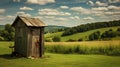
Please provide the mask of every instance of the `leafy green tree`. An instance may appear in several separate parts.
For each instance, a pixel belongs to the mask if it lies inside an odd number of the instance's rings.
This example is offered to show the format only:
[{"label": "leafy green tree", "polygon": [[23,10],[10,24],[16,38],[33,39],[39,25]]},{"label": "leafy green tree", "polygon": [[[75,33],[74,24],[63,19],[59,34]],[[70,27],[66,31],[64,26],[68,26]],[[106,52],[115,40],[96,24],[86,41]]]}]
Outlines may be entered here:
[{"label": "leafy green tree", "polygon": [[120,20],[116,20],[116,21],[102,22],[92,23],[84,24],[70,28],[66,30],[64,31],[66,32],[63,32],[62,36],[73,35],[71,34],[77,33],[84,32],[95,29],[103,28],[116,26],[120,26]]},{"label": "leafy green tree", "polygon": [[115,33],[112,29],[108,29],[110,30],[104,32],[101,36],[101,38],[109,38],[116,37],[117,36],[116,31]]},{"label": "leafy green tree", "polygon": [[55,36],[51,39],[55,42],[60,42],[61,40],[60,36]]},{"label": "leafy green tree", "polygon": [[5,27],[5,29],[0,31],[0,36],[4,38],[5,41],[13,41],[14,39],[14,37],[15,33],[14,35],[15,30],[10,24],[6,24]]},{"label": "leafy green tree", "polygon": [[89,40],[98,40],[100,37],[100,31],[97,31],[89,35]]},{"label": "leafy green tree", "polygon": [[119,28],[116,30],[120,32],[120,28]]}]

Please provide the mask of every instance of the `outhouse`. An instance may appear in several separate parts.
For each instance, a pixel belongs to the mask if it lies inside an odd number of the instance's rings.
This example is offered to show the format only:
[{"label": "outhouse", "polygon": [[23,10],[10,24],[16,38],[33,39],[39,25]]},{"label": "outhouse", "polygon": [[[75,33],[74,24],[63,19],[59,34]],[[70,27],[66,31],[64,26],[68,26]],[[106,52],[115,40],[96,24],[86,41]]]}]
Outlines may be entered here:
[{"label": "outhouse", "polygon": [[15,29],[15,41],[14,52],[15,52],[20,55],[23,56],[28,57],[32,56],[31,57],[39,58],[37,57],[42,57],[44,53],[44,29],[45,25],[42,21],[37,18],[34,18],[19,16],[18,15],[12,25]]}]

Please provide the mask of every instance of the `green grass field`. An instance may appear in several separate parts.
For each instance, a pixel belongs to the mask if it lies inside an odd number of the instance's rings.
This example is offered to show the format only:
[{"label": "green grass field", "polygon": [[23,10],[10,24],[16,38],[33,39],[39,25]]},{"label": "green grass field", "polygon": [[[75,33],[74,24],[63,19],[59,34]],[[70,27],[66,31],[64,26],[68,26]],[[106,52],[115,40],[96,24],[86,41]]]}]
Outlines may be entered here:
[{"label": "green grass field", "polygon": [[[88,40],[88,35],[89,35],[94,32],[96,31],[100,31],[102,33],[110,29],[113,29],[111,30],[116,31],[118,29],[116,28],[120,28],[120,26],[118,26],[116,27],[111,27],[98,29],[93,30],[85,32],[79,33],[74,34],[72,35],[61,37],[62,42],[63,41],[66,41],[70,39],[77,40],[81,38],[84,40]],[[50,34],[52,33],[45,34],[45,38],[53,38],[55,36],[61,36],[63,32],[57,32],[55,33],[54,33]],[[120,37],[114,37],[116,38],[112,38],[112,40],[120,40]]]},{"label": "green grass field", "polygon": [[31,59],[28,59],[23,57],[21,58],[10,57],[11,49],[8,47],[11,45],[13,45],[13,42],[0,42],[0,67],[120,67],[120,56],[114,56],[98,55],[86,55],[70,54],[57,54],[49,53],[45,53],[45,57],[44,58],[34,59],[35,60]]}]

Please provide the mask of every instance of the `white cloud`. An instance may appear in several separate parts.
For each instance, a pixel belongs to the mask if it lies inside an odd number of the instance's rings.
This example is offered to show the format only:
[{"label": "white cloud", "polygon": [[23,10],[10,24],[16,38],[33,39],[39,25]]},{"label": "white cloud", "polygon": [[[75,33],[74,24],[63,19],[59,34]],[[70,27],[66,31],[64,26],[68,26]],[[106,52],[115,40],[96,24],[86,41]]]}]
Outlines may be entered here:
[{"label": "white cloud", "polygon": [[13,2],[20,2],[22,0],[13,0]]},{"label": "white cloud", "polygon": [[9,15],[7,15],[7,18],[11,19],[15,18],[15,16]]},{"label": "white cloud", "polygon": [[29,7],[23,6],[25,7],[21,7],[20,10],[35,10]]},{"label": "white cloud", "polygon": [[55,3],[55,0],[27,0],[27,3],[35,4],[44,5],[48,3]]},{"label": "white cloud", "polygon": [[29,17],[31,17],[31,15],[27,13],[23,12],[17,12],[17,15]]},{"label": "white cloud", "polygon": [[63,17],[59,18],[55,18],[55,20],[60,21],[65,21],[69,19],[65,18],[61,18]]},{"label": "white cloud", "polygon": [[103,3],[99,1],[96,1],[95,4],[97,6],[108,6],[108,4],[107,3]]},{"label": "white cloud", "polygon": [[107,11],[109,9],[106,7],[99,7],[97,8],[92,8],[92,10],[97,11]]},{"label": "white cloud", "polygon": [[112,10],[120,10],[120,7],[111,5],[107,7],[109,8],[107,9]]},{"label": "white cloud", "polygon": [[6,18],[4,16],[0,15],[0,21],[4,20]]},{"label": "white cloud", "polygon": [[64,9],[68,9],[70,7],[66,6],[60,6],[60,8]]},{"label": "white cloud", "polygon": [[94,20],[94,18],[90,17],[87,17],[82,19],[86,20]]},{"label": "white cloud", "polygon": [[120,1],[120,0],[108,0],[109,3],[119,3]]},{"label": "white cloud", "polygon": [[0,14],[3,14],[5,11],[5,9],[0,9]]},{"label": "white cloud", "polygon": [[75,20],[79,20],[81,18],[78,16],[72,16],[74,17],[70,17],[70,19]]},{"label": "white cloud", "polygon": [[54,19],[56,17],[54,16],[44,16],[45,18],[50,19]]},{"label": "white cloud", "polygon": [[61,12],[55,9],[51,9],[47,8],[45,9],[39,9],[39,10],[38,14],[41,15],[62,15],[60,16],[67,15],[72,15],[68,12]]},{"label": "white cloud", "polygon": [[73,7],[69,10],[71,10],[83,13],[84,14],[90,14],[91,13],[89,9],[86,9],[82,7]]},{"label": "white cloud", "polygon": [[89,1],[86,3],[92,6],[95,4],[91,1]]}]

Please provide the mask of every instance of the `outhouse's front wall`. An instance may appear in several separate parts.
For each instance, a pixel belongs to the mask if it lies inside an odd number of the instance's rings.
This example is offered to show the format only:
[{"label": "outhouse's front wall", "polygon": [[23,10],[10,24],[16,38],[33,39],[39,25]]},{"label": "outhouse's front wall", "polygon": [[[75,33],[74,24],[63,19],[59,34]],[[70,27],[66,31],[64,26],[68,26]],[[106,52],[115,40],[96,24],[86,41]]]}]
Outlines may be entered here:
[{"label": "outhouse's front wall", "polygon": [[40,32],[40,28],[31,27],[29,28],[28,39],[28,55],[31,56],[35,57],[39,57],[39,44]]},{"label": "outhouse's front wall", "polygon": [[23,56],[27,56],[27,40],[28,36],[27,38],[28,33],[27,30],[28,32],[28,27],[20,20],[18,20],[15,26],[15,51]]}]

